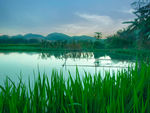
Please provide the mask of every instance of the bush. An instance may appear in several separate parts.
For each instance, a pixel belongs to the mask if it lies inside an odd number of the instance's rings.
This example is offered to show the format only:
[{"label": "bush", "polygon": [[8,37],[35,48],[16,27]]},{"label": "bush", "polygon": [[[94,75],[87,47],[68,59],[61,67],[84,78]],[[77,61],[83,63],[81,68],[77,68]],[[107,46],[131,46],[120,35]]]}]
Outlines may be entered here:
[{"label": "bush", "polygon": [[107,38],[105,44],[106,42],[106,47],[109,48],[128,48],[133,47],[133,41],[123,38],[119,37],[114,35],[115,36],[112,36]]},{"label": "bush", "polygon": [[93,48],[96,49],[104,49],[105,48],[105,44],[103,43],[99,40],[98,40],[94,42],[94,44]]}]

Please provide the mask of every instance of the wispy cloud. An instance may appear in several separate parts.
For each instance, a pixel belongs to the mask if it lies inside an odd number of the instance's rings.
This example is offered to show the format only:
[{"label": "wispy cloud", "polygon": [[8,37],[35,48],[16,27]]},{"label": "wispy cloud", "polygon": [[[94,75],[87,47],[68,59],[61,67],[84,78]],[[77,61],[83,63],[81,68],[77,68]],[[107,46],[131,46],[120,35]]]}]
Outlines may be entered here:
[{"label": "wispy cloud", "polygon": [[113,23],[112,19],[108,16],[97,15],[93,14],[89,14],[83,13],[84,14],[80,13],[76,13],[76,15],[88,21],[99,23],[107,25],[109,25]]},{"label": "wispy cloud", "polygon": [[135,10],[131,8],[132,9],[123,10],[120,12],[128,14],[133,14],[133,13]]},{"label": "wispy cloud", "polygon": [[81,21],[71,24],[66,24],[58,26],[56,27],[58,28],[55,28],[56,31],[66,33],[72,35],[81,35],[85,34],[88,35],[94,35],[94,32],[102,32],[104,36],[109,35],[114,33],[118,30],[124,28],[122,27],[127,27],[121,23],[125,20],[118,20],[114,19],[107,15],[99,15],[93,14],[79,13],[75,13],[76,17],[77,15],[79,19],[80,18]]}]

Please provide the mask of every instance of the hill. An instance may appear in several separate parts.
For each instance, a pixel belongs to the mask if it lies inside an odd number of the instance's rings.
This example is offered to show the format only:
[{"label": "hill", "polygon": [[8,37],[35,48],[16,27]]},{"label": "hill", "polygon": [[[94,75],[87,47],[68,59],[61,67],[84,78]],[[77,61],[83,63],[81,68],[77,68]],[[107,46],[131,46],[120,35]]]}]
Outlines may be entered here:
[{"label": "hill", "polygon": [[61,33],[52,33],[48,35],[45,39],[53,41],[59,41],[70,40],[71,38],[71,37],[65,34]]},{"label": "hill", "polygon": [[24,35],[23,37],[26,39],[45,39],[44,35],[43,37],[42,35],[29,33],[29,34]]},{"label": "hill", "polygon": [[84,35],[82,36],[74,36],[73,35],[72,40],[79,41],[79,40],[84,41],[96,41],[96,38]]}]

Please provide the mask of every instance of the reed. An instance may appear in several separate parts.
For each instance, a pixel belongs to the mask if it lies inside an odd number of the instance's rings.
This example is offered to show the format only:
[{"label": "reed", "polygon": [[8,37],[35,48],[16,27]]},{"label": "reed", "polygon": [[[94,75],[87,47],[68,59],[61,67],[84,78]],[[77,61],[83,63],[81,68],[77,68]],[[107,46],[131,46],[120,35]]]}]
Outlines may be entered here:
[{"label": "reed", "polygon": [[133,68],[129,68],[128,71],[123,70],[117,72],[119,73],[111,75],[108,71],[103,79],[100,74],[100,73],[96,75],[92,75],[86,72],[82,78],[79,74],[78,69],[76,71],[76,76],[74,79],[69,72],[69,76],[66,80],[62,72],[54,71],[52,72],[50,80],[48,78],[46,74],[38,75],[38,79],[34,81],[34,85],[31,84],[30,79],[27,86],[22,81],[22,79],[19,79],[19,83],[15,84],[12,80],[7,77],[4,86],[0,86],[0,113],[149,113],[150,111],[150,65],[143,63],[140,70],[137,65]]}]

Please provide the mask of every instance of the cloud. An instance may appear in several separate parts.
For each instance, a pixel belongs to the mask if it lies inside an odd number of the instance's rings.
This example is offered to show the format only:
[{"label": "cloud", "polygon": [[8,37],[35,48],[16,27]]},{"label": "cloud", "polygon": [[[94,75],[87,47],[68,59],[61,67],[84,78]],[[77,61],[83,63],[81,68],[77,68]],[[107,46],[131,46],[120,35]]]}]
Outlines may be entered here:
[{"label": "cloud", "polygon": [[95,14],[89,15],[91,14],[87,14],[83,13],[85,14],[77,13],[76,14],[76,15],[88,21],[95,22],[107,25],[109,25],[113,23],[112,19],[108,16],[94,15]]},{"label": "cloud", "polygon": [[118,30],[124,28],[122,27],[126,27],[127,26],[121,23],[125,20],[118,19],[114,19],[107,15],[99,15],[93,14],[79,13],[75,13],[75,14],[79,19],[80,17],[80,21],[70,24],[66,24],[60,25],[55,28],[55,32],[56,31],[64,33],[71,35],[94,35],[94,32],[102,32],[104,37],[105,36],[108,35],[113,34]]},{"label": "cloud", "polygon": [[134,14],[132,13],[136,10],[132,9],[127,9],[129,10],[123,10],[120,12],[128,14]]}]

